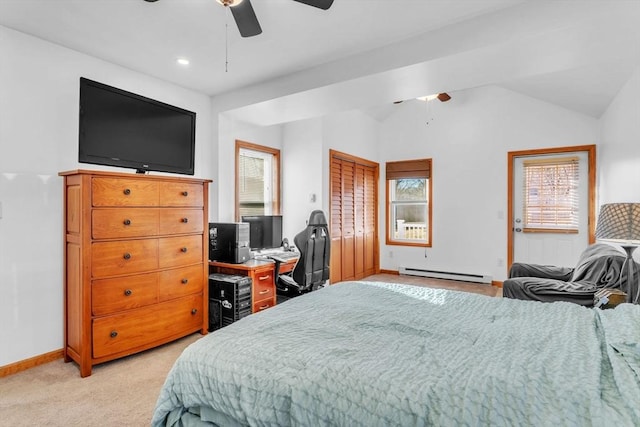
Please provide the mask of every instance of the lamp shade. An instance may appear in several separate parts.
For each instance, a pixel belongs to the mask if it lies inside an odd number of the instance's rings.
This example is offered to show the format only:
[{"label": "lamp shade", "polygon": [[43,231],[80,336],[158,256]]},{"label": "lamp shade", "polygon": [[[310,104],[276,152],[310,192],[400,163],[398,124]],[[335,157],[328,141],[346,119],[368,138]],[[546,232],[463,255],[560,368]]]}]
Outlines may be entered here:
[{"label": "lamp shade", "polygon": [[597,239],[623,244],[632,244],[636,245],[640,244],[640,203],[612,203],[602,205],[599,213],[595,235]]}]

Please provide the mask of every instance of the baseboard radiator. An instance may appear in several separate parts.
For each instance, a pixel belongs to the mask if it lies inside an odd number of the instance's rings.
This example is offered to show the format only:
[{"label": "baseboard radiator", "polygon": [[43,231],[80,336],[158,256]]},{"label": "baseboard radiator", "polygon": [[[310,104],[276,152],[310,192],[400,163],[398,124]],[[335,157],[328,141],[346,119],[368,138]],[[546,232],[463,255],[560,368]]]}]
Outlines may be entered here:
[{"label": "baseboard radiator", "polygon": [[492,277],[484,274],[474,274],[454,272],[430,270],[408,267],[399,267],[399,274],[418,276],[433,278],[445,279],[492,284]]}]

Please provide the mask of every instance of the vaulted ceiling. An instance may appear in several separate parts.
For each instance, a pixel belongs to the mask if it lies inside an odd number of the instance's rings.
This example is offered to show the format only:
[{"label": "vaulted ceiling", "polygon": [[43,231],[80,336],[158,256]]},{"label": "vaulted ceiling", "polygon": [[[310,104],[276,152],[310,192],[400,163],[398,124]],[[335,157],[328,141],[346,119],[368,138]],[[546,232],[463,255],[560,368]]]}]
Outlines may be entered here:
[{"label": "vaulted ceiling", "polygon": [[[250,38],[241,38],[230,13],[214,0],[35,0],[0,0],[0,24],[154,77],[219,98],[241,118],[261,124],[271,124],[335,110],[359,108],[375,112],[395,101],[442,91],[450,92],[492,83],[598,118],[640,62],[640,2],[628,0],[541,1],[509,0],[336,0],[327,12],[290,0],[251,0],[264,33]],[[176,63],[177,58],[187,58],[191,62],[187,67]],[[319,105],[312,109],[310,99]]]}]

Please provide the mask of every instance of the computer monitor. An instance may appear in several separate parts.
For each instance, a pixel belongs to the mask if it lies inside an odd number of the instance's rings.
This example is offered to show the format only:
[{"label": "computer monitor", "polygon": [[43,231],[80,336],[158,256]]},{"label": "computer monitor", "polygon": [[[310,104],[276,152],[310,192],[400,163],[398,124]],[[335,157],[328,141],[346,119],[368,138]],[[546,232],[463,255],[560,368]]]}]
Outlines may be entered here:
[{"label": "computer monitor", "polygon": [[255,216],[242,216],[242,222],[249,222],[249,234],[250,248],[255,251],[265,249],[278,248],[282,246],[283,237],[282,226],[282,215],[257,215]]}]

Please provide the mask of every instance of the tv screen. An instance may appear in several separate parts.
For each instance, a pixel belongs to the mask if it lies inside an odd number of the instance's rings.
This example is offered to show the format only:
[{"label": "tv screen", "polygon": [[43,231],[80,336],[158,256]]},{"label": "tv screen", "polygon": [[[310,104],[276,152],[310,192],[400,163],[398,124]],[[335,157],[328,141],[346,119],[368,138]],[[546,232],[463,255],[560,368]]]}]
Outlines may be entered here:
[{"label": "tv screen", "polygon": [[283,235],[282,232],[282,216],[278,215],[266,215],[264,216],[242,216],[242,222],[246,222],[249,223],[249,229],[250,247],[252,250],[256,250],[278,248],[282,246]]},{"label": "tv screen", "polygon": [[79,162],[85,163],[134,168],[137,172],[156,171],[194,175],[195,125],[196,113],[84,78],[80,78],[79,150]]}]

